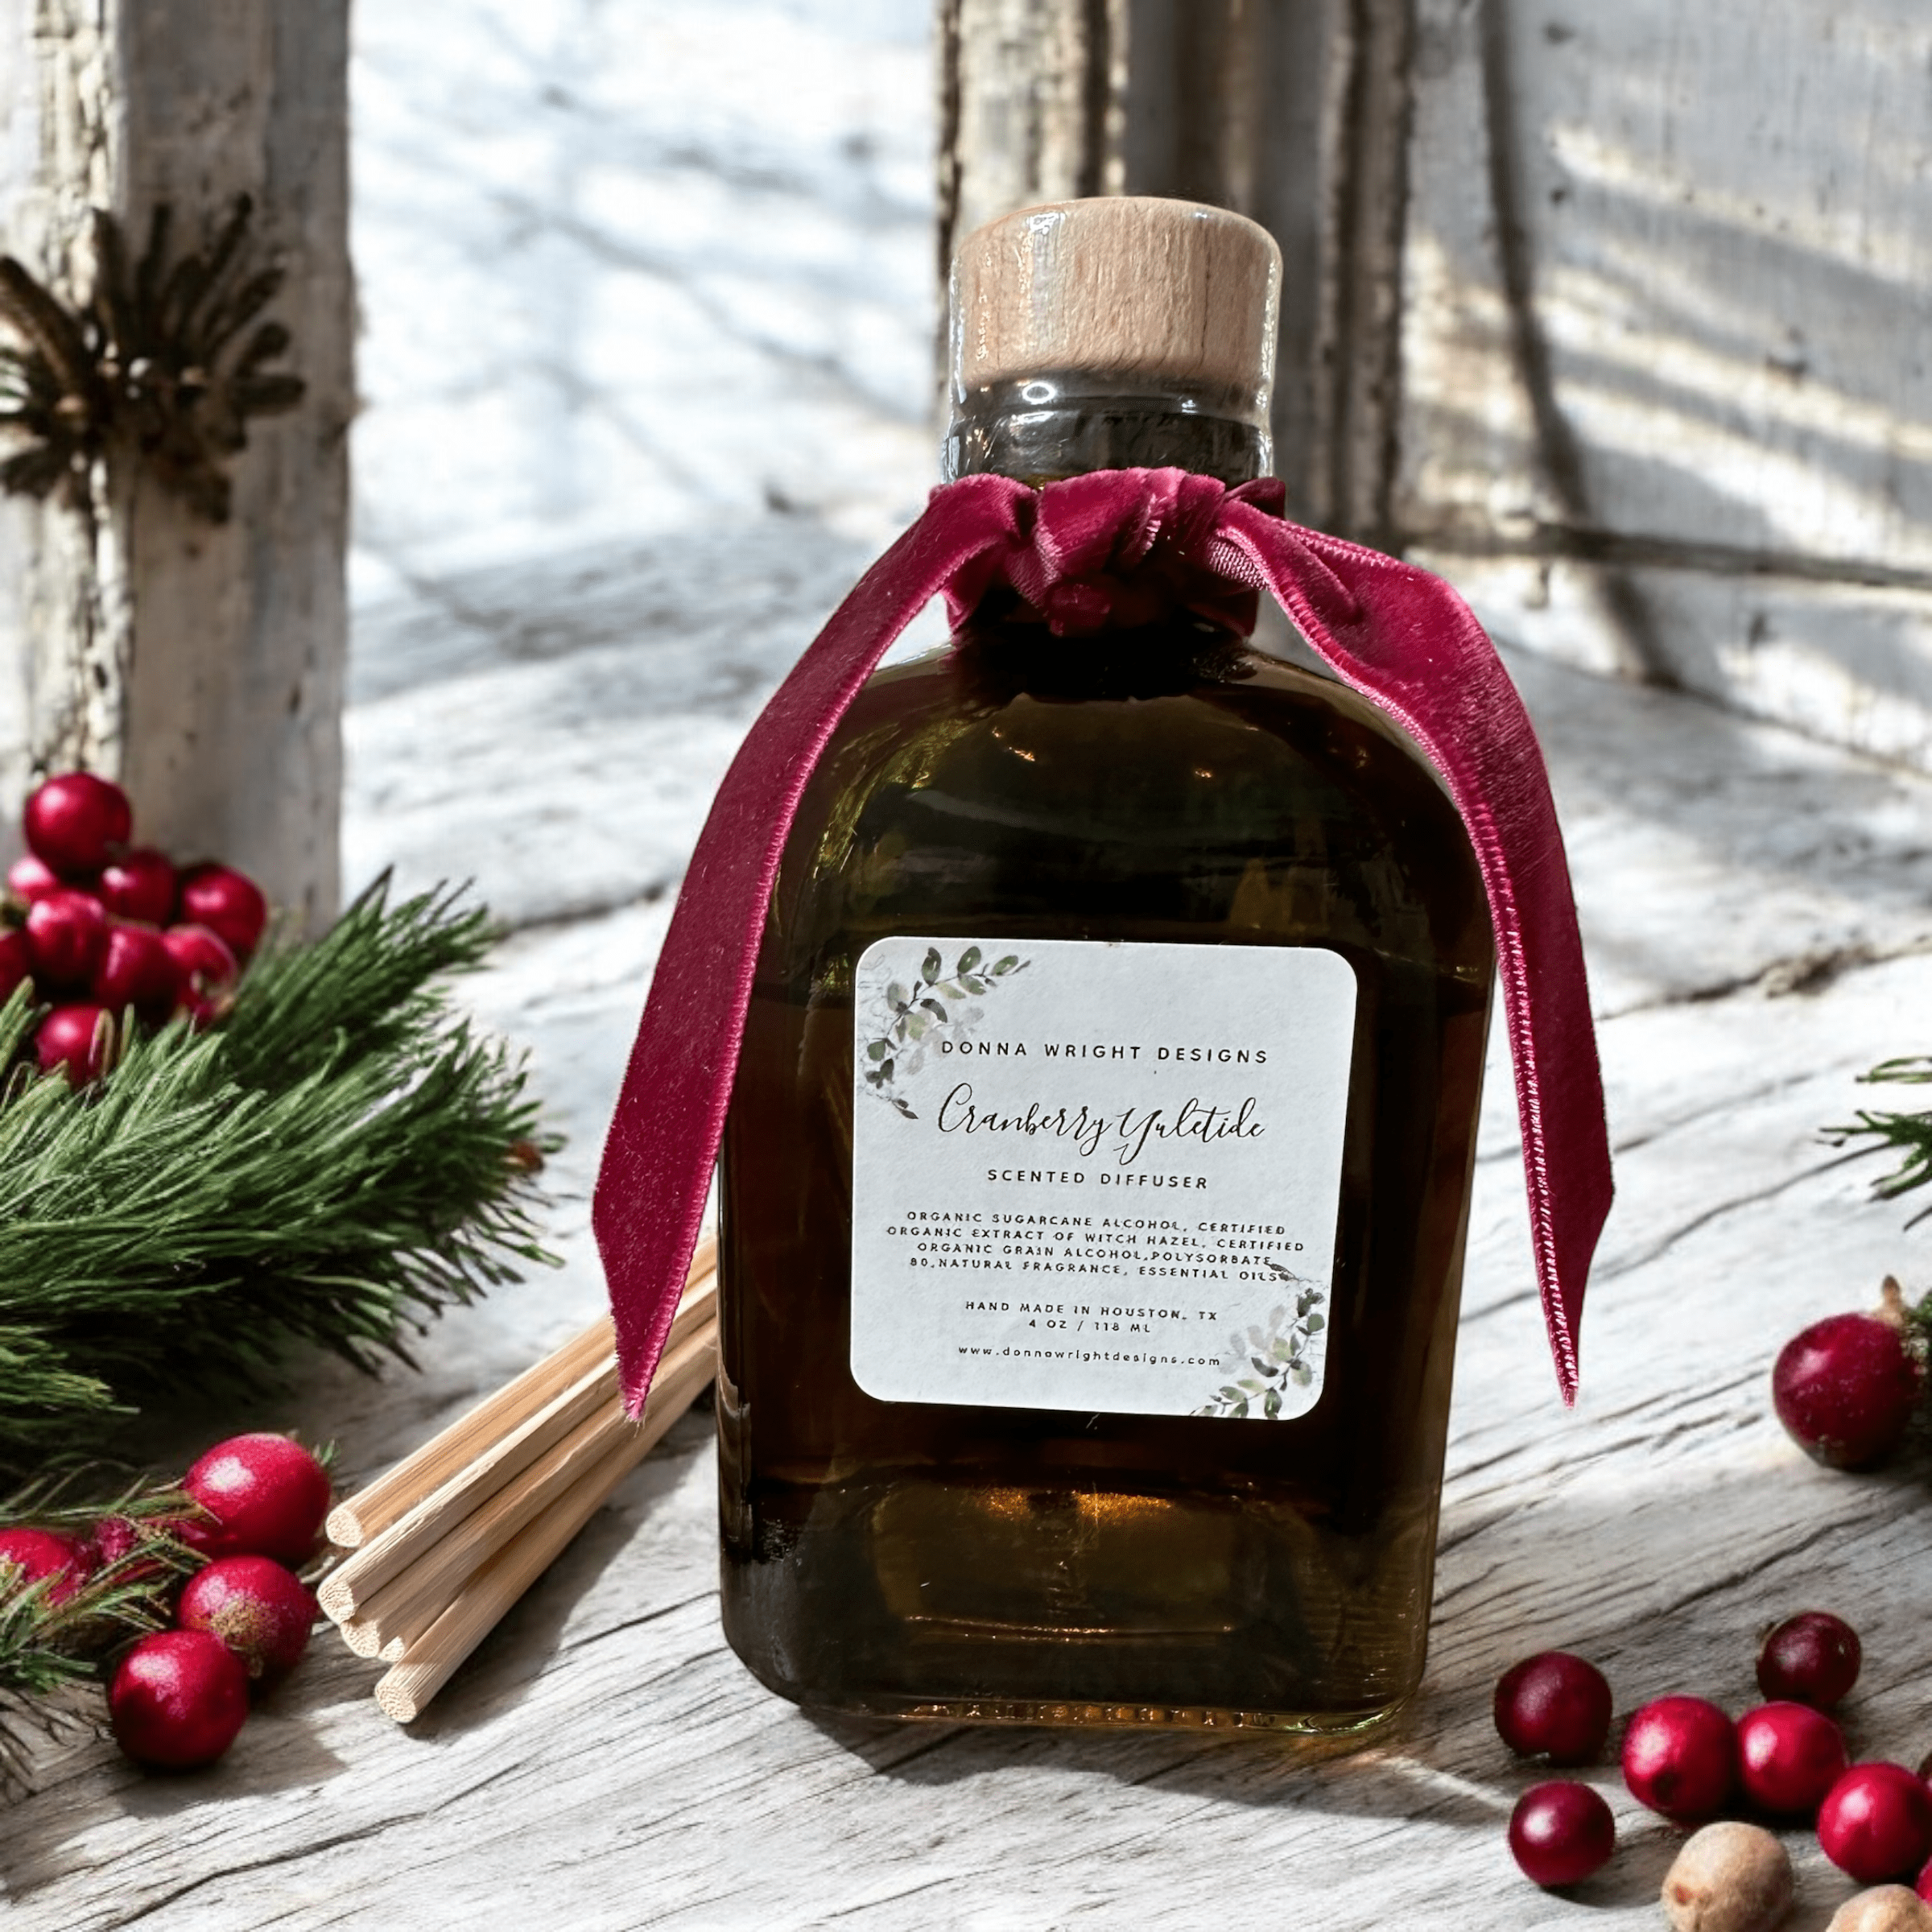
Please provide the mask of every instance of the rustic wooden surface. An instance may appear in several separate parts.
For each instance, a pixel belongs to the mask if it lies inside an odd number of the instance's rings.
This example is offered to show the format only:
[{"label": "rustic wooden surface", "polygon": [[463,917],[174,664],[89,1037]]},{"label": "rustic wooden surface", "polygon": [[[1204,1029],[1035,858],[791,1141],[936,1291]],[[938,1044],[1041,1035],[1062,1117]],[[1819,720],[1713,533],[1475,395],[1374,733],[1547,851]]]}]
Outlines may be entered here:
[{"label": "rustic wooden surface", "polygon": [[220,528],[200,521],[149,476],[101,479],[90,533],[72,509],[11,498],[0,501],[0,819],[10,824],[29,782],[80,765],[122,780],[133,796],[141,836],[189,860],[215,852],[249,869],[313,929],[336,910],[341,762],[341,708],[347,645],[348,426],[354,411],[353,297],[348,258],[347,0],[163,0],[131,8],[89,0],[0,0],[0,244],[68,295],[91,285],[90,208],[113,210],[138,258],[156,204],[172,205],[175,252],[201,246],[244,192],[255,200],[250,263],[282,262],[287,280],[264,315],[291,330],[292,349],[279,364],[308,385],[296,411],[250,423],[248,448],[231,461],[235,514]]},{"label": "rustic wooden surface", "polygon": [[1932,17],[1919,1],[1636,0],[1595,8],[1527,0],[939,0],[940,250],[978,221],[1026,203],[1096,192],[1181,195],[1237,208],[1275,233],[1286,262],[1275,419],[1278,464],[1295,516],[1449,568],[1489,621],[1561,662],[1674,684],[1888,758],[1932,767],[1932,369],[1922,351],[1932,226],[1925,217],[1932,122],[1922,77],[1932,57]]},{"label": "rustic wooden surface", "polygon": [[[1505,1760],[1486,1717],[1493,1677],[1519,1654],[1560,1642],[1598,1657],[1624,1710],[1672,1689],[1745,1703],[1758,1628],[1797,1607],[1838,1607],[1865,1632],[1868,1675],[1850,1705],[1860,1749],[1914,1761],[1932,1741],[1925,1463],[1860,1480],[1814,1471],[1768,1417],[1765,1371],[1778,1340],[1814,1316],[1866,1300],[1886,1269],[1932,1288],[1926,1242],[1817,1136],[1868,1098],[1855,1075],[1879,1057],[1932,1044],[1932,783],[1687,698],[1604,683],[1525,656],[1511,659],[1545,732],[1571,843],[1602,1027],[1620,1189],[1585,1324],[1581,1406],[1562,1412],[1538,1327],[1507,1086],[1493,1084],[1476,1210],[1429,1678],[1406,1727],[1357,1757],[1320,1763],[1277,1742],[820,1724],[758,1690],[722,1645],[716,1622],[712,1461],[703,1418],[687,1418],[411,1732],[378,1715],[372,1668],[324,1645],[209,1773],[155,1781],[87,1737],[52,1748],[0,1833],[0,1896],[25,1932],[448,1928],[513,1917],[538,1931],[775,1932],[839,1923],[906,1932],[1191,1931],[1236,1913],[1350,1932],[1646,1926],[1674,1839],[1597,1770],[1625,1836],[1617,1865],[1572,1900],[1539,1894],[1509,1864],[1502,1822],[1530,1774]],[[601,1294],[584,1235],[588,1174],[673,887],[708,793],[762,692],[929,477],[930,278],[923,48],[885,3],[574,0],[539,17],[507,0],[361,10],[357,252],[368,303],[357,559],[367,597],[353,666],[345,877],[392,861],[406,885],[469,874],[514,932],[473,990],[482,1015],[526,1042],[571,1148],[551,1174],[564,1268],[446,1321],[420,1344],[421,1375],[304,1372],[299,1396],[233,1420],[335,1435],[350,1474],[380,1468],[587,1319]],[[1819,1932],[1847,1886],[1810,1852],[1794,1932]]]},{"label": "rustic wooden surface", "polygon": [[1402,407],[1392,526],[1455,572],[1486,615],[1533,647],[1571,662],[1664,679],[1882,755],[1932,766],[1932,370],[1922,351],[1932,229],[1924,217],[1932,121],[1922,78],[1932,54],[1932,15],[1916,0],[1873,0],[1849,13],[1826,0],[1633,0],[1597,9],[1503,0],[1417,0],[1400,332]]},{"label": "rustic wooden surface", "polygon": [[1096,193],[1170,196],[1228,206],[1268,227],[1284,254],[1274,420],[1277,464],[1297,518],[1373,542],[1382,539],[1397,408],[1396,302],[1404,204],[1409,68],[1408,0],[1297,0],[1297,4],[1255,5],[1249,0],[936,0],[934,58],[938,74],[936,237],[940,287],[956,244],[982,222],[1027,204]]},{"label": "rustic wooden surface", "polygon": [[[326,1641],[214,1770],[172,1781],[144,1777],[93,1741],[49,1753],[40,1791],[10,1811],[0,1864],[12,1924],[59,1929],[456,1926],[483,1913],[547,1927],[1193,1927],[1259,1894],[1292,1922],[1351,1928],[1648,1925],[1674,1837],[1597,1770],[1624,1832],[1616,1866],[1571,1899],[1542,1895],[1513,1874],[1501,1838],[1509,1806],[1533,1775],[1508,1761],[1486,1715],[1493,1678],[1520,1653],[1562,1643],[1600,1660],[1623,1709],[1670,1690],[1747,1703],[1757,1633],[1781,1612],[1825,1604],[1860,1625],[1870,1662],[1850,1712],[1860,1749],[1916,1761],[1932,1740],[1924,1687],[1932,1656],[1918,1581],[1932,1522],[1921,1465],[1858,1479],[1814,1470],[1769,1417],[1765,1370],[1777,1341],[1815,1315],[1866,1299],[1887,1269],[1927,1286],[1925,1245],[1817,1136],[1860,1102],[1859,1070],[1920,1044],[1932,982],[1932,783],[1696,703],[1519,658],[1567,815],[1602,1022],[1620,1193],[1591,1291],[1580,1408],[1560,1410],[1536,1317],[1507,1083],[1493,1080],[1476,1208],[1428,1680],[1403,1728],[1357,1755],[1324,1762],[1282,1742],[872,1726],[812,1719],[760,1690],[721,1644],[716,1614],[712,1456],[704,1418],[688,1418],[410,1732],[377,1713],[372,1670]],[[415,614],[367,632],[381,668],[352,712],[359,850],[388,849],[407,881],[448,869],[436,827],[542,820],[555,869],[517,853],[495,868],[493,897],[520,930],[475,989],[481,1011],[528,1041],[572,1147],[554,1174],[565,1269],[445,1323],[423,1343],[426,1373],[366,1383],[324,1371],[305,1387],[304,1412],[340,1436],[349,1470],[378,1468],[584,1319],[599,1290],[583,1232],[584,1187],[700,788],[848,564],[802,572],[776,518],[750,538],[777,566],[790,622],[721,620],[617,650],[599,596],[694,568],[647,547],[574,564],[575,600],[550,598],[541,659],[504,648],[530,613],[505,604],[463,660]],[[580,738],[580,779],[561,798],[540,756],[440,760],[440,797],[400,800],[372,753],[412,713],[502,744],[534,720]],[[626,813],[642,830],[599,910],[567,862]],[[638,775],[647,726],[698,745],[686,798],[654,795]],[[1800,1932],[1816,1932],[1847,1885],[1804,1851]]]}]

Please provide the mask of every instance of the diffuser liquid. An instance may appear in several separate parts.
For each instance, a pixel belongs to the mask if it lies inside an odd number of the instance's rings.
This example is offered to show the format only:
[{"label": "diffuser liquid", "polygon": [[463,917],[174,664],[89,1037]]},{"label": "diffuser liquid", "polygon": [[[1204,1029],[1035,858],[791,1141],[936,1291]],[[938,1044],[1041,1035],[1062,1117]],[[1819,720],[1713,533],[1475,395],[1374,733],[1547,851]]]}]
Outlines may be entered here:
[{"label": "diffuser liquid", "polygon": [[[1413,1693],[1422,1667],[1461,1261],[1492,965],[1488,919],[1468,836],[1433,774],[1402,735],[1352,696],[1191,620],[1072,640],[985,614],[941,654],[872,679],[817,766],[788,842],[761,953],[724,1146],[720,1417],[724,1625],[733,1646],[767,1686],[808,1706],[856,1712],[1028,1721],[1215,1724],[1343,1732],[1375,1721]],[[1319,949],[1348,962],[1354,982],[1321,1383],[1312,1408],[1282,1419],[874,1397],[853,1377],[852,1274],[856,970],[869,947],[906,935],[996,938],[1018,958],[1048,942]],[[1242,1015],[1216,1005],[1170,1015],[1177,1040],[1223,1035]],[[1141,1195],[1118,1210],[1189,1225],[1208,1212],[1191,1196]]]}]

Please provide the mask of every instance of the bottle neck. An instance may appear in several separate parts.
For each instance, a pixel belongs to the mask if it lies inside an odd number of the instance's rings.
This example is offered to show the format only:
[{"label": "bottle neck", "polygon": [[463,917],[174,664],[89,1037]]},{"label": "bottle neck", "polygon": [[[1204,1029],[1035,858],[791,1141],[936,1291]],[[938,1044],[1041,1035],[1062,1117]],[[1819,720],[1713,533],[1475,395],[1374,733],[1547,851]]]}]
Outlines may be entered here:
[{"label": "bottle neck", "polygon": [[1119,378],[1088,371],[1008,381],[954,397],[953,413],[942,452],[942,469],[947,481],[978,473],[1003,475],[1034,485],[1104,469],[1174,467],[1213,477],[1231,486],[1270,473],[1274,453],[1266,419],[1254,396],[1166,388],[1125,393]]}]

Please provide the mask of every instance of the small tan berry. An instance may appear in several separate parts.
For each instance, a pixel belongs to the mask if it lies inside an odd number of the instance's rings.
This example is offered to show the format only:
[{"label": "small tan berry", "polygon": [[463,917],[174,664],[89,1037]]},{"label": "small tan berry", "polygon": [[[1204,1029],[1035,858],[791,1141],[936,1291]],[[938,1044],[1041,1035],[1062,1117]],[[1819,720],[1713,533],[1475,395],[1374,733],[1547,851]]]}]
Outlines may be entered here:
[{"label": "small tan berry", "polygon": [[1665,1878],[1661,1897],[1674,1932],[1770,1932],[1785,1918],[1793,1901],[1794,1881],[1790,1863],[1782,1843],[1769,1831],[1755,1825],[1728,1822],[1707,1825],[1687,1839]]},{"label": "small tan berry", "polygon": [[1861,1892],[1843,1903],[1831,1919],[1827,1932],[1932,1932],[1932,1913],[1911,1889],[1901,1885],[1888,1885]]}]

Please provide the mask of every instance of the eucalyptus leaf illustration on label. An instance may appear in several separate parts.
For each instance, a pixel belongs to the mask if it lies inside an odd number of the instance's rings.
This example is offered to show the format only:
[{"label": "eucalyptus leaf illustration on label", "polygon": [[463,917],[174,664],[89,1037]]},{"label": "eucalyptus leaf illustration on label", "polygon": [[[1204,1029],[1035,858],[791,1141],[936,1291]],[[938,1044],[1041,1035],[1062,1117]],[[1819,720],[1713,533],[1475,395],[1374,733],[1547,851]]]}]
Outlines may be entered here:
[{"label": "eucalyptus leaf illustration on label", "polygon": [[1335,1239],[1356,997],[1353,968],[1329,949],[1019,940],[976,935],[889,937],[861,956],[855,980],[852,1371],[861,1387],[881,1400],[1286,1422],[1320,1400],[1330,1331]]},{"label": "eucalyptus leaf illustration on label", "polygon": [[[948,1048],[968,1040],[983,1009],[980,1005],[1009,973],[1023,969],[1026,962],[1011,952],[989,962],[985,948],[974,943],[943,951],[935,943],[927,947],[917,972],[887,983],[861,1018],[863,1064],[861,1070],[865,1086],[909,1120],[918,1117],[895,1085],[902,1067],[908,1080],[923,1070],[929,1040],[938,1049],[942,1030]],[[949,971],[945,963],[950,952],[954,960]]]}]

